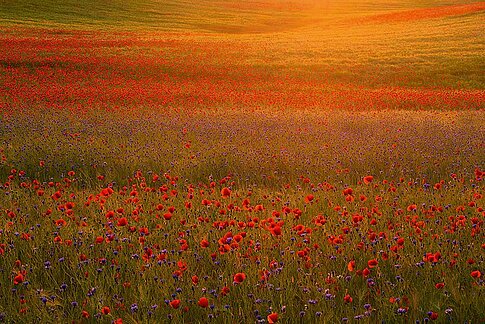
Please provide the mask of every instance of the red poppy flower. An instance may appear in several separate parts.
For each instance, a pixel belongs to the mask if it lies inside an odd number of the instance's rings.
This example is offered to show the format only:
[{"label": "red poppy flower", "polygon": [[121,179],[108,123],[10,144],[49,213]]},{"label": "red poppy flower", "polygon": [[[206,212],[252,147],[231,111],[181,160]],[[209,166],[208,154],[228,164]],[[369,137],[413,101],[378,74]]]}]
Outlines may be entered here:
[{"label": "red poppy flower", "polygon": [[230,291],[229,287],[225,286],[221,289],[221,294],[222,296],[226,296]]},{"label": "red poppy flower", "polygon": [[206,239],[204,239],[200,242],[200,246],[203,248],[207,248],[210,244]]},{"label": "red poppy flower", "polygon": [[207,308],[209,304],[208,299],[205,297],[201,297],[198,302],[198,305],[203,308]]},{"label": "red poppy flower", "polygon": [[231,193],[231,190],[229,188],[225,187],[224,188],[223,187],[221,191],[221,195],[223,198],[227,198],[230,197]]},{"label": "red poppy flower", "polygon": [[53,198],[51,199],[58,200],[60,198],[61,198],[62,195],[60,191],[56,191],[51,197]]},{"label": "red poppy flower", "polygon": [[480,278],[481,276],[481,272],[477,270],[471,272],[471,276],[474,278]]},{"label": "red poppy flower", "polygon": [[349,294],[346,294],[344,297],[344,301],[347,303],[352,303],[353,299]]},{"label": "red poppy flower", "polygon": [[191,279],[192,279],[192,281],[193,285],[197,285],[199,281],[199,279],[197,275],[193,275]]},{"label": "red poppy flower", "polygon": [[417,209],[417,205],[416,204],[412,204],[408,206],[407,209],[408,212],[415,211]]},{"label": "red poppy flower", "polygon": [[14,277],[14,279],[13,283],[16,285],[17,285],[23,282],[24,278],[22,274],[19,273],[18,275]]},{"label": "red poppy flower", "polygon": [[276,313],[272,313],[267,316],[268,323],[271,324],[276,323],[278,320],[278,314]]},{"label": "red poppy flower", "polygon": [[343,195],[345,196],[352,195],[353,191],[353,189],[349,187],[349,188],[344,189],[343,191]]},{"label": "red poppy flower", "polygon": [[105,217],[108,219],[110,219],[114,217],[115,215],[114,211],[112,210],[107,212],[106,211]]},{"label": "red poppy flower", "polygon": [[174,299],[176,300],[173,300],[169,303],[170,307],[171,307],[175,309],[179,308],[181,301],[178,299]]},{"label": "red poppy flower", "polygon": [[376,259],[372,259],[368,261],[368,264],[369,268],[373,268],[377,266],[378,262]]},{"label": "red poppy flower", "polygon": [[310,194],[306,196],[304,200],[306,202],[304,203],[309,203],[313,201],[314,199],[314,195]]},{"label": "red poppy flower", "polygon": [[347,266],[348,271],[353,272],[355,268],[355,261],[353,260],[349,262]]},{"label": "red poppy flower", "polygon": [[108,315],[111,311],[109,307],[108,306],[104,306],[101,310],[101,313],[104,315]]},{"label": "red poppy flower", "polygon": [[257,204],[254,208],[255,211],[262,211],[264,210],[264,206],[260,204],[258,206]]},{"label": "red poppy flower", "polygon": [[282,234],[281,227],[279,226],[275,226],[271,228],[270,231],[273,236],[278,236]]},{"label": "red poppy flower", "polygon": [[373,176],[369,175],[370,176],[365,176],[363,179],[363,181],[366,185],[371,183],[373,180]]},{"label": "red poppy flower", "polygon": [[126,226],[128,223],[127,219],[124,217],[123,217],[119,219],[117,223],[117,226]]},{"label": "red poppy flower", "polygon": [[56,226],[61,227],[66,225],[68,223],[63,219],[59,219],[55,221]]},{"label": "red poppy flower", "polygon": [[238,273],[234,275],[234,283],[242,283],[246,278],[246,274],[244,273]]}]

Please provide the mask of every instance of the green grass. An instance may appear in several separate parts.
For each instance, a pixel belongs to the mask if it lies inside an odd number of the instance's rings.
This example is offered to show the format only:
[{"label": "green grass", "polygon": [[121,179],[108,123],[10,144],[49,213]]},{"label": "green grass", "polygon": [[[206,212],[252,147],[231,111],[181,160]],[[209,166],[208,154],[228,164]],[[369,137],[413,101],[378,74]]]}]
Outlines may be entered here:
[{"label": "green grass", "polygon": [[290,17],[291,12],[285,12],[284,8],[275,12],[268,10],[249,9],[240,11],[236,8],[231,9],[230,2],[192,1],[183,1],[179,0],[161,1],[146,0],[142,1],[65,1],[61,3],[54,1],[11,1],[7,0],[2,2],[2,8],[0,18],[12,23],[38,24],[42,26],[59,26],[83,28],[110,28],[130,30],[144,28],[164,30],[193,31],[201,29],[221,31],[227,26],[229,32],[237,32],[249,24],[253,30],[257,31],[258,26],[264,30],[274,19]]},{"label": "green grass", "polygon": [[360,1],[351,3],[329,2],[320,3],[311,1],[299,3],[282,1],[257,2],[244,4],[227,1],[112,1],[4,1],[0,9],[0,24],[4,26],[16,26],[79,30],[134,32],[144,36],[149,32],[162,32],[151,37],[165,38],[164,32],[187,33],[198,41],[212,40],[225,43],[225,58],[234,64],[276,73],[295,74],[305,80],[326,80],[337,83],[348,82],[367,87],[397,86],[412,87],[441,87],[461,89],[483,89],[485,61],[482,54],[485,45],[481,36],[481,25],[484,10],[467,14],[414,21],[401,21],[385,23],[360,23],[359,19],[385,13],[400,12],[412,9],[477,3],[472,1],[425,1],[418,4],[414,1],[384,1],[372,4]]},{"label": "green grass", "polygon": [[[218,179],[233,173],[244,186],[260,183],[264,176],[271,176],[272,180],[264,182],[264,186],[278,187],[301,176],[307,176],[318,182],[324,181],[352,183],[366,174],[380,174],[389,179],[403,178],[408,180],[425,178],[432,182],[437,182],[455,172],[461,177],[471,177],[474,165],[479,167],[484,157],[482,149],[484,134],[481,113],[393,112],[366,113],[340,112],[296,112],[271,116],[267,113],[212,113],[208,115],[164,115],[149,111],[139,111],[130,114],[94,112],[74,117],[67,112],[47,112],[5,118],[2,123],[4,154],[7,158],[3,165],[2,171],[5,177],[12,168],[22,167],[28,174],[42,181],[49,181],[49,177],[61,175],[71,169],[77,171],[81,181],[91,181],[100,173],[120,183],[136,169],[155,172],[172,172],[185,177],[191,183],[205,180],[211,174]],[[47,165],[41,169],[38,164],[42,159]],[[337,173],[344,169],[349,169],[350,173]],[[190,149],[183,146],[190,141]],[[69,134],[79,134],[75,138]]]},{"label": "green grass", "polygon": [[[344,318],[365,323],[426,321],[435,312],[439,322],[483,322],[484,266],[484,213],[483,170],[485,134],[482,20],[484,11],[415,20],[402,19],[406,11],[478,3],[474,1],[187,1],[0,1],[0,94],[0,154],[0,322],[95,322],[110,323],[119,318],[125,323],[225,323],[265,321],[270,313],[278,313],[281,323],[340,323]],[[235,274],[243,271],[248,278],[240,284],[233,284]],[[200,297],[208,297],[211,308],[202,308],[196,304]],[[400,20],[384,20],[381,14],[397,14]],[[179,299],[182,307],[173,310],[167,303]],[[370,174],[375,178],[366,185],[363,179]],[[110,307],[110,314],[102,314],[103,307]],[[429,253],[441,258],[427,259]],[[344,302],[347,293],[353,302]]]}]

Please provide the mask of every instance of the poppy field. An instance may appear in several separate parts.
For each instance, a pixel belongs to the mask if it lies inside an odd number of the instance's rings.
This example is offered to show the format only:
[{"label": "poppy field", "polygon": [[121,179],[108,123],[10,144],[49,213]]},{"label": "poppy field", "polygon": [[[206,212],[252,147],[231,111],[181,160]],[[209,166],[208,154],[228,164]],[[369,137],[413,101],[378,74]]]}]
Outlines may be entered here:
[{"label": "poppy field", "polygon": [[0,323],[307,323],[376,322],[397,323],[480,323],[485,321],[485,237],[484,232],[485,90],[482,27],[485,15],[485,1],[309,1],[209,1],[153,0],[100,2],[8,0],[0,5]]}]

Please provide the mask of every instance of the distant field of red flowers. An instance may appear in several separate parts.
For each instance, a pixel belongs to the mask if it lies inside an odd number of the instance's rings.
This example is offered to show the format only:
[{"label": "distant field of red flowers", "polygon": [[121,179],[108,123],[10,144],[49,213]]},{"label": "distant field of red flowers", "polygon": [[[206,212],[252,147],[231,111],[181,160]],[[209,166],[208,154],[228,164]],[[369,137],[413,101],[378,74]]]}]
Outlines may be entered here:
[{"label": "distant field of red flowers", "polygon": [[84,3],[24,0],[0,7],[0,303],[0,323],[186,323],[254,323],[427,322],[484,323],[485,253],[484,218],[485,132],[482,24],[485,2],[455,1],[348,1],[187,1],[107,3],[100,11],[89,10]]},{"label": "distant field of red flowers", "polygon": [[[116,110],[120,108],[144,107],[159,110],[189,110],[193,111],[270,109],[274,111],[303,110],[346,110],[359,111],[400,109],[413,110],[475,110],[483,108],[485,93],[482,89],[458,89],[443,87],[409,87],[390,84],[371,87],[354,83],[352,79],[335,80],[333,76],[316,80],[306,79],[301,73],[240,63],[238,57],[247,51],[255,51],[256,45],[224,39],[206,39],[199,36],[168,34],[141,35],[132,33],[117,33],[53,30],[41,30],[20,29],[4,31],[0,38],[3,95],[0,103],[3,112],[14,112],[39,109],[68,109],[81,112],[94,109]],[[354,74],[361,73],[356,65]],[[230,53],[225,53],[226,47],[230,49]]]}]

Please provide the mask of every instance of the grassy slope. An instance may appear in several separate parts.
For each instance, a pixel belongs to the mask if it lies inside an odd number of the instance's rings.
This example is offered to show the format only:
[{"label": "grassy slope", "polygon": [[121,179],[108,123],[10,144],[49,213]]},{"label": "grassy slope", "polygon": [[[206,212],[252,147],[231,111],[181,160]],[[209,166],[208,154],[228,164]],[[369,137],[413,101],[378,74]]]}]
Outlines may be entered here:
[{"label": "grassy slope", "polygon": [[[177,32],[202,33],[200,40],[205,41],[209,33],[212,39],[228,42],[223,55],[230,58],[233,64],[247,66],[272,73],[288,72],[295,73],[305,79],[327,80],[338,82],[351,82],[363,86],[449,87],[456,88],[483,89],[485,62],[482,54],[485,48],[481,32],[484,15],[484,2],[468,1],[306,1],[293,2],[276,0],[243,2],[235,1],[184,1],[180,0],[162,1],[149,0],[135,1],[52,1],[19,1],[3,0],[0,9],[0,26],[32,26],[69,29],[117,30],[145,32]],[[419,19],[409,21],[401,18],[400,13],[417,9],[444,8],[449,6],[476,5],[477,9],[454,14],[427,18],[427,11],[418,12]],[[398,13],[386,20],[385,14]],[[373,20],[367,17],[382,17]]]},{"label": "grassy slope", "polygon": [[[70,0],[61,2],[55,1],[14,1],[6,0],[0,13],[0,17],[10,22],[25,22],[46,25],[63,25],[102,28],[111,27],[131,30],[138,27],[165,30],[188,30],[193,31],[199,29],[203,25],[206,30],[215,29],[222,30],[222,26],[228,27],[228,31],[234,31],[238,27],[262,23],[264,27],[265,21],[270,20],[289,9],[290,13],[296,12],[285,6],[277,7],[275,12],[270,8],[260,7],[256,4],[255,8],[238,8],[237,2],[192,1],[176,0],[162,1],[152,0],[130,1],[78,1]],[[251,28],[255,31],[255,27]]]},{"label": "grassy slope", "polygon": [[60,27],[101,28],[132,29],[136,28],[165,30],[212,31],[223,33],[261,33],[282,31],[317,24],[332,24],[346,18],[353,18],[378,14],[390,13],[419,8],[429,8],[453,5],[464,5],[476,3],[478,1],[395,1],[346,1],[326,0],[322,1],[308,0],[297,1],[275,0],[232,1],[228,0],[211,1],[175,0],[162,1],[156,0],[123,1],[119,0],[84,1],[68,0],[60,2],[53,0],[40,1],[36,0],[2,0],[0,10],[0,22]]},{"label": "grassy slope", "polygon": [[[367,322],[385,318],[392,322],[421,320],[430,311],[439,311],[439,321],[446,321],[445,307],[454,309],[449,321],[481,320],[480,299],[483,290],[469,272],[483,268],[480,236],[470,237],[471,222],[452,235],[440,232],[458,205],[467,205],[473,192],[482,192],[468,181],[474,177],[474,167],[483,167],[484,124],[483,111],[445,112],[300,112],[240,114],[236,113],[170,116],[158,112],[138,110],[129,115],[95,110],[86,115],[73,115],[67,110],[22,114],[0,120],[1,155],[0,178],[4,183],[11,169],[25,170],[30,179],[61,181],[69,169],[77,172],[72,187],[46,187],[44,196],[19,183],[24,179],[12,175],[11,185],[3,187],[1,206],[17,212],[16,223],[2,234],[6,284],[0,285],[0,314],[7,313],[6,322],[43,322],[79,320],[84,307],[93,317],[104,305],[111,306],[113,317],[102,317],[107,322],[120,316],[127,322],[162,322],[173,312],[175,322],[193,322],[207,317],[207,312],[192,306],[188,317],[162,304],[180,285],[183,307],[190,299],[199,298],[203,286],[218,292],[225,283],[232,289],[228,298],[212,299],[216,305],[217,322],[252,321],[252,310],[258,308],[265,317],[268,304],[254,305],[248,294],[270,301],[275,311],[288,307],[280,322],[290,323],[308,308],[305,322],[332,322],[364,312],[364,303],[371,303],[376,313]],[[346,81],[346,86],[466,87],[483,89],[483,41],[480,36],[483,13],[381,24],[356,22],[363,16],[453,3],[441,1],[375,1],[371,3],[326,1],[313,9],[272,6],[259,2],[241,9],[236,1],[228,5],[221,2],[169,2],[163,11],[156,2],[115,3],[75,7],[73,2],[64,2],[61,8],[55,1],[31,3],[0,0],[1,25],[50,26],[54,32],[0,27],[0,37],[17,40],[27,48],[20,51],[20,63],[32,68],[31,74],[51,72],[56,81],[65,71],[67,78],[78,72],[87,86],[100,86],[80,72],[92,72],[92,78],[105,76],[102,64],[91,64],[108,52],[116,59],[107,72],[121,72],[121,86],[130,77],[157,76],[157,66],[132,73],[126,63],[132,59],[167,55],[175,65],[166,74],[190,81],[195,76],[226,85],[234,81],[235,75],[214,77],[215,66],[226,66],[231,73],[240,73],[247,66],[256,77],[290,74],[294,77],[328,82],[326,92]],[[199,215],[221,220],[216,208],[199,205],[202,199],[219,199],[219,184],[215,195],[195,193],[193,214],[185,211],[185,188],[188,183],[208,182],[209,174],[216,180],[232,172],[235,183],[232,200],[238,207],[249,188],[253,194],[250,202],[265,204],[264,218],[287,204],[305,210],[302,218],[286,222],[283,239],[273,238],[260,229],[247,229],[249,240],[262,241],[261,265],[248,261],[243,270],[249,275],[245,285],[231,286],[232,275],[241,268],[240,254],[230,253],[218,257],[220,267],[210,263],[210,255],[222,233],[203,223],[191,231],[187,238],[191,252],[167,256],[174,266],[153,266],[139,276],[141,264],[132,253],[143,253],[143,245],[133,244],[139,235],[118,227],[114,230],[124,249],[116,257],[108,243],[90,248],[96,236],[105,236],[103,203],[85,206],[89,193],[97,194],[109,181],[116,181],[115,189],[132,184],[125,179],[138,168],[143,170],[151,187],[150,171],[180,176],[179,194],[163,204],[176,206],[178,216],[188,214],[191,222]],[[171,47],[160,41],[158,47],[145,48],[95,40],[76,49],[66,48],[76,33],[57,33],[57,28],[159,31],[142,37],[185,40]],[[364,251],[354,248],[372,229],[365,220],[360,233],[353,229],[342,246],[346,252],[330,262],[336,248],[326,243],[329,235],[343,233],[343,214],[332,207],[331,201],[352,213],[376,206],[382,213],[374,230],[388,233],[389,240],[381,240]],[[180,233],[187,229],[174,219],[171,223],[152,217],[154,206],[160,202],[160,195],[144,192],[140,183],[140,205],[146,210],[137,226],[151,229],[145,246],[159,245],[169,251],[179,249]],[[357,260],[356,269],[363,269],[378,250],[387,251],[397,234],[407,239],[399,267],[379,259],[379,268],[373,269],[379,290],[368,290],[365,279],[343,280],[349,260]],[[312,227],[311,218],[320,213],[330,216],[325,230],[314,232],[309,245],[320,241],[323,249],[310,252],[316,269],[307,272],[287,250],[301,248],[308,235],[291,243],[287,238],[296,234],[290,229],[299,222]],[[285,263],[284,272],[270,281],[280,292],[255,288],[258,272],[274,258]],[[419,217],[427,223],[424,241],[416,242],[416,229],[395,214],[411,204],[417,204]],[[80,229],[50,196],[57,190],[65,191],[62,199],[74,200],[76,219],[87,219],[89,227]],[[28,270],[29,285],[20,285],[16,294],[12,289],[18,258]],[[117,193],[106,202],[106,211],[125,206],[127,214],[136,206]],[[442,251],[444,260],[435,266],[415,267],[425,253]],[[371,199],[350,204],[341,192],[348,184]],[[388,297],[411,297],[409,317],[397,316],[397,308],[407,304],[391,304]],[[302,292],[304,287],[320,287],[336,290],[335,304],[327,302],[322,294]],[[172,282],[175,261],[186,258],[189,269],[183,280]],[[336,189],[314,192],[298,176],[309,177],[313,183],[330,181]],[[75,241],[74,247],[53,245],[53,232]],[[426,206],[453,206],[430,221]],[[122,267],[120,281],[113,280],[109,262],[118,262]],[[209,275],[195,291],[189,278],[191,274]],[[366,174],[375,175],[375,186],[355,185]],[[128,311],[116,310],[113,295],[123,296]],[[425,180],[432,185],[443,178],[443,190],[423,190]],[[284,91],[309,93],[295,83],[281,87]],[[52,221],[62,216],[70,223],[61,231]],[[320,202],[303,204],[303,197],[312,191]],[[212,241],[210,251],[197,248],[202,237]],[[79,253],[85,253],[92,262],[82,267],[78,266]],[[42,306],[39,293],[60,297]],[[457,267],[449,269],[450,257],[459,249]],[[347,290],[355,299],[351,306],[341,302]],[[113,34],[88,33],[83,37],[121,37]],[[198,54],[211,60],[192,67]],[[435,288],[436,282],[446,282],[445,294]],[[146,315],[152,304],[160,305],[151,318]],[[471,219],[476,207],[469,205],[464,213]],[[248,213],[228,214],[245,222]],[[129,313],[128,306],[138,302],[139,312]],[[85,297],[92,287],[99,287],[94,298]],[[290,181],[291,190],[273,191]],[[27,297],[27,305],[18,303],[20,293]],[[306,301],[312,297],[320,300],[316,307]],[[36,240],[22,240],[24,230]],[[54,212],[50,218],[43,213],[51,206]],[[31,86],[31,75],[26,73],[25,85]],[[48,55],[60,57],[60,61],[49,62]],[[66,293],[59,288],[64,281],[69,285]],[[53,47],[43,48],[44,36]],[[52,260],[52,269],[47,271],[45,261]],[[465,183],[452,180],[451,171]],[[326,279],[335,277],[335,289]],[[220,43],[220,51],[207,52]],[[113,259],[103,266],[100,258]],[[96,175],[105,175],[107,180],[96,180]],[[470,257],[478,261],[472,265],[466,262]],[[323,310],[323,317],[317,317],[315,310]],[[19,309],[28,306],[27,316]],[[391,179],[388,185],[381,184],[383,179]],[[185,31],[180,35],[165,31]],[[33,65],[30,56],[40,60]],[[443,235],[438,241],[431,234]],[[9,221],[3,212],[2,223]],[[70,301],[80,301],[74,308]]]}]

